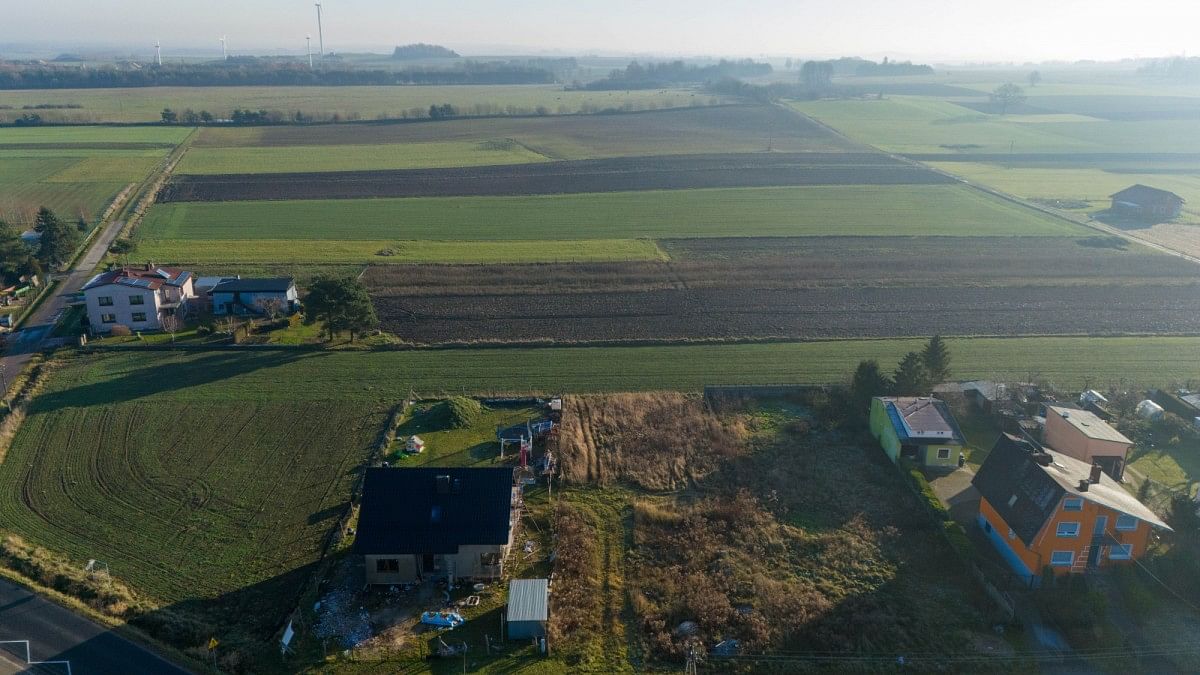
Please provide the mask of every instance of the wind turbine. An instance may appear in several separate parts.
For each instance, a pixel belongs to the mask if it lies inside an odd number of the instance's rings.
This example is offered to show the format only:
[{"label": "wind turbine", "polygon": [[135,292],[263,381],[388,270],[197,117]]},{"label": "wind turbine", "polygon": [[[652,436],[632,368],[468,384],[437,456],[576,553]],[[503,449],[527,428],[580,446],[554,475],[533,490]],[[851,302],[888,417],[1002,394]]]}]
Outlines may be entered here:
[{"label": "wind turbine", "polygon": [[221,44],[222,50],[222,54],[223,60],[228,60],[227,47],[227,36],[222,36],[219,40]]},{"label": "wind turbine", "polygon": [[311,48],[311,34],[306,34],[306,48],[309,66],[311,71],[313,67],[313,62]]},{"label": "wind turbine", "polygon": [[159,40],[156,40],[155,46],[156,54],[156,63],[159,67],[162,65],[161,52],[161,45]]},{"label": "wind turbine", "polygon": [[323,57],[323,40],[322,17],[322,7],[321,2],[316,2],[315,5],[317,12],[319,40],[319,54]]}]

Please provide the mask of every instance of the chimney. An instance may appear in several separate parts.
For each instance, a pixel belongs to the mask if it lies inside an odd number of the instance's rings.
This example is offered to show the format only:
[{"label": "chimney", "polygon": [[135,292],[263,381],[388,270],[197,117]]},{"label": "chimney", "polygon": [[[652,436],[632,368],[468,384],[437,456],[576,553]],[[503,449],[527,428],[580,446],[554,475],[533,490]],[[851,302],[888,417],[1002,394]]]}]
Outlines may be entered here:
[{"label": "chimney", "polygon": [[1078,491],[1083,492],[1087,492],[1090,484],[1090,481],[1087,479],[1080,479],[1078,486]]},{"label": "chimney", "polygon": [[1089,477],[1089,482],[1094,484],[1100,482],[1103,469],[1100,464],[1092,464],[1091,471]]}]

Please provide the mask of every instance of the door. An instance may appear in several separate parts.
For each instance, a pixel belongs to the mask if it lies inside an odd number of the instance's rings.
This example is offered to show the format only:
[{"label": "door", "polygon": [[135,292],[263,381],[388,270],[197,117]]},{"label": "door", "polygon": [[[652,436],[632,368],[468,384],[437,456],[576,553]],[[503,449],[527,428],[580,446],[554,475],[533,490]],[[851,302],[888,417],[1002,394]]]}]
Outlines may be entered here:
[{"label": "door", "polygon": [[1094,569],[1098,566],[1101,559],[1101,554],[1104,547],[1104,537],[1108,518],[1105,514],[1096,517],[1092,534],[1088,557],[1088,569]]},{"label": "door", "polygon": [[425,554],[422,556],[421,569],[422,574],[434,571],[435,567],[434,558],[434,554]]}]

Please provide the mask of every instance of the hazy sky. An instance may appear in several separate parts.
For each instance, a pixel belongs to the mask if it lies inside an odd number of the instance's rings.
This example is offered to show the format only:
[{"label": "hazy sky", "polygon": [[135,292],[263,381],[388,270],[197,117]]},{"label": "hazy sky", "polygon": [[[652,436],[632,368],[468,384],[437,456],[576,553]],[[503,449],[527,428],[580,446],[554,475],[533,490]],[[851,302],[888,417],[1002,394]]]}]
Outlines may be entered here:
[{"label": "hazy sky", "polygon": [[[444,44],[464,52],[560,50],[568,52],[802,56],[885,55],[947,61],[980,60],[1110,59],[1200,52],[1200,2],[1192,0],[476,0],[405,2],[397,0],[328,0],[324,2],[326,49],[348,51],[420,41]],[[172,48],[218,47],[217,38],[226,33],[233,50],[303,49],[305,33],[317,34],[313,2],[298,0],[47,0],[38,2],[6,2],[0,17],[0,43],[42,43],[65,48],[82,43],[122,45],[142,49],[161,38],[166,56]]]}]

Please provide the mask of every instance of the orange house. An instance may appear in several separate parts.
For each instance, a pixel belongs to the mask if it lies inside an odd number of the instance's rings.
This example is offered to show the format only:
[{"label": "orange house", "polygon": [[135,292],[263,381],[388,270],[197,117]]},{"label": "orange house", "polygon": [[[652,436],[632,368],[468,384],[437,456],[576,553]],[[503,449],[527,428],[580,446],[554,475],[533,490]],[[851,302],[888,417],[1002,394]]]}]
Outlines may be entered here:
[{"label": "orange house", "polygon": [[1099,467],[1042,447],[1035,442],[1003,433],[972,482],[981,494],[978,521],[982,529],[1017,574],[1035,586],[1046,568],[1059,575],[1130,563],[1145,553],[1152,528],[1171,530],[1161,519],[1102,471]]},{"label": "orange house", "polygon": [[1127,454],[1133,442],[1091,411],[1048,406],[1046,413],[1046,422],[1043,438],[1045,444],[1056,451],[1089,464],[1099,464],[1108,475],[1118,481],[1122,480]]}]

